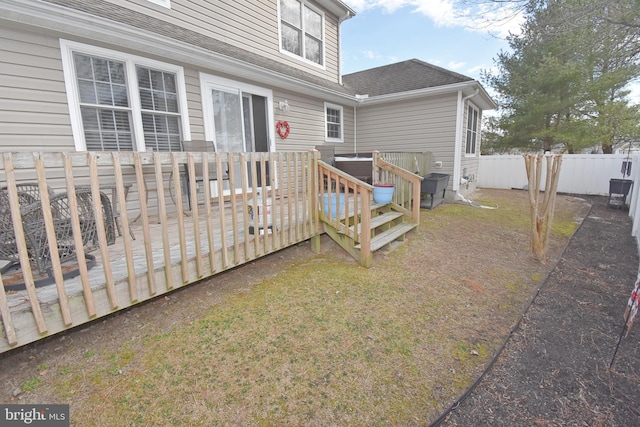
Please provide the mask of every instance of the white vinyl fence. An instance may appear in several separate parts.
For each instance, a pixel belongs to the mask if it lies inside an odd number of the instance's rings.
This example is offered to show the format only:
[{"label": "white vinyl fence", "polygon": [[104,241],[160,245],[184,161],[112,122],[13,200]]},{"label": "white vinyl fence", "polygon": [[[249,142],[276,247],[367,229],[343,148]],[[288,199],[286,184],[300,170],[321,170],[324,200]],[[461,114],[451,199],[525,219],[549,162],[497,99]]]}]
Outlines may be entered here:
[{"label": "white vinyl fence", "polygon": [[[627,155],[601,155],[565,154],[563,157],[558,185],[558,191],[562,193],[609,196],[609,179],[631,179],[634,183],[628,201],[630,207],[629,214],[633,221],[631,234],[635,237],[640,248],[640,155],[635,154],[630,157],[632,164],[630,176],[623,176],[622,172],[623,162],[627,160]],[[528,185],[523,155],[501,155],[499,156],[481,156],[479,161],[478,184],[479,188],[523,189]],[[542,176],[542,184],[546,177]]]},{"label": "white vinyl fence", "polygon": [[[627,155],[602,155],[564,154],[563,158],[558,186],[558,192],[565,193],[595,195],[609,195],[609,179],[614,178],[624,178],[621,171],[623,162],[627,159]],[[512,188],[523,189],[527,184],[527,180],[524,160],[522,155],[507,155],[503,156],[480,156],[478,179],[478,187],[485,188],[500,188],[507,189]],[[636,172],[633,168],[640,168],[639,156],[633,155],[631,159],[633,164],[632,173]],[[543,174],[543,182],[545,178]]]}]

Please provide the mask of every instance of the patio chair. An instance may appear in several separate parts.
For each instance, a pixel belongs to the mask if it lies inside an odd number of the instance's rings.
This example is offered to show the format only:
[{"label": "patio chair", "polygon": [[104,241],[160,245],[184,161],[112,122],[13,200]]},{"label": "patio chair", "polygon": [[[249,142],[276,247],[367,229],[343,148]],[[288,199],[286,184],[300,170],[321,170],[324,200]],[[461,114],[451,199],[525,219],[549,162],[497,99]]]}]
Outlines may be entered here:
[{"label": "patio chair", "polygon": [[[52,260],[46,232],[44,215],[41,202],[37,201],[20,207],[22,221],[29,260],[32,268],[38,273],[52,277]],[[77,254],[73,237],[71,209],[67,192],[53,195],[50,200],[50,204],[60,261],[62,263],[76,258]],[[0,259],[10,262],[0,270],[0,273],[5,273],[19,265],[19,258],[7,192],[0,191]],[[100,247],[97,230],[98,224],[95,217],[92,199],[92,194],[90,190],[77,190],[76,194],[78,214],[84,250],[88,260],[95,259],[88,253]],[[110,202],[106,194],[100,193],[105,230],[107,237],[107,244],[115,243],[115,226]]]},{"label": "patio chair", "polygon": [[[19,200],[21,206],[30,204],[40,200],[40,192],[38,184],[31,182],[25,183],[17,183],[16,186],[17,191]],[[4,186],[0,187],[0,191],[5,192],[9,191],[7,186]],[[55,193],[49,188],[47,188],[50,198]]]}]

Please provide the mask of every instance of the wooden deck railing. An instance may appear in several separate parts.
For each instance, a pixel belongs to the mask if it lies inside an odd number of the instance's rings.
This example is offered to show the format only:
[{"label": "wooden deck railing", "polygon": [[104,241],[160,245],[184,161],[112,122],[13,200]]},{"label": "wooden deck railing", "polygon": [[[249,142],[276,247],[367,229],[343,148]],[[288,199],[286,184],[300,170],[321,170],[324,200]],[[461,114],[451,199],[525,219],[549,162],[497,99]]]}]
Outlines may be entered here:
[{"label": "wooden deck railing", "polygon": [[[107,152],[73,153],[30,153],[3,153],[0,184],[8,199],[11,231],[14,235],[20,274],[10,270],[0,276],[0,313],[4,335],[0,340],[0,353],[130,306],[308,239],[318,234],[317,183],[316,155],[304,152],[276,153],[115,153]],[[20,182],[37,182],[40,193],[38,198],[43,214],[43,228],[51,257],[47,278],[53,285],[37,286],[43,273],[33,269],[32,259],[33,253],[22,228]],[[95,267],[79,261],[70,266],[60,262],[56,252],[74,250],[76,259],[85,260],[81,211],[75,189],[81,186],[91,190],[99,247],[95,252]],[[58,241],[56,213],[51,207],[49,198],[64,192],[68,194],[74,245],[61,247]],[[112,244],[108,240],[106,224],[114,220],[120,233]],[[104,195],[108,195],[113,211],[113,220],[106,214],[101,205]],[[24,284],[24,290],[4,291],[14,280]],[[204,182],[197,177],[196,170],[201,170],[203,176],[212,176]]]},{"label": "wooden deck railing", "polygon": [[[349,239],[360,248],[357,256],[363,265],[370,265],[371,255],[372,193],[374,187],[322,161],[318,161],[318,179],[321,189],[318,196],[319,210],[319,218],[330,226],[340,235]],[[402,167],[382,159],[378,153],[373,153],[373,184],[380,182],[391,183],[395,186],[394,196],[392,201],[395,209],[402,212],[414,223],[419,223],[420,213],[420,184],[423,179],[421,175],[408,171]],[[409,158],[413,159],[424,158],[420,153],[408,156],[396,156],[391,159],[407,166]]]},{"label": "wooden deck railing", "polygon": [[[319,184],[322,190],[318,196],[319,208],[319,218],[355,242],[361,244],[361,257],[369,257],[371,235],[369,231],[371,222],[371,202],[373,187],[369,184],[357,179],[322,161],[318,161],[318,170]],[[364,234],[361,230],[367,230]]]},{"label": "wooden deck railing", "polygon": [[[393,196],[393,203],[403,210],[414,222],[418,223],[420,216],[420,189],[423,178],[421,170],[426,168],[418,164],[418,157],[422,153],[405,153],[404,162],[396,159],[397,163],[404,164],[404,167],[383,159],[382,154],[373,152],[373,163],[374,167],[373,178],[373,183],[390,183],[394,184],[395,190]],[[415,159],[415,166],[410,163],[414,163],[406,160],[412,157]],[[414,169],[415,173],[409,171]],[[405,169],[410,166],[412,169]],[[393,157],[388,159],[393,161]]]},{"label": "wooden deck railing", "polygon": [[[109,314],[303,241],[317,237],[321,231],[320,218],[361,244],[361,257],[370,258],[370,233],[359,233],[370,228],[372,186],[320,161],[318,152],[240,153],[206,153],[92,152],[84,153],[42,152],[5,153],[0,166],[0,192],[4,192],[5,222],[0,221],[0,235],[5,232],[14,236],[18,268],[0,273],[0,314],[1,322],[0,353]],[[417,220],[419,213],[419,174],[425,165],[424,158],[414,154],[385,160],[374,156],[375,174],[397,185],[393,202]],[[34,267],[32,244],[24,237],[23,212],[25,203],[41,210],[41,241],[48,255],[46,272]],[[70,213],[65,223],[51,203],[64,199]],[[35,183],[36,196],[25,197],[20,185],[27,182]],[[94,230],[93,245],[86,245],[87,211]],[[67,235],[71,243],[60,244],[61,223],[72,229]],[[74,251],[71,261],[60,255]],[[13,290],[17,283],[24,289]],[[90,256],[95,262],[84,262]]]}]

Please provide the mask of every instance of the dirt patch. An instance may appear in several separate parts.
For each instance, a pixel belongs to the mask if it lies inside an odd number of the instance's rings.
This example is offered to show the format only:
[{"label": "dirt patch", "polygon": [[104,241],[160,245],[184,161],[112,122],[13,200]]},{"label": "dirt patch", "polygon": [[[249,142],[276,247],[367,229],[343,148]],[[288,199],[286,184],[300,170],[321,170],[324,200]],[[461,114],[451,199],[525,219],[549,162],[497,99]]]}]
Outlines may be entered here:
[{"label": "dirt patch", "polygon": [[[289,425],[429,425],[463,394],[485,370],[557,261],[568,270],[553,270],[552,277],[565,278],[559,293],[549,295],[551,281],[547,282],[535,305],[563,308],[562,316],[536,316],[532,309],[493,370],[505,368],[498,381],[478,388],[448,420],[451,425],[534,425],[539,418],[553,425],[580,425],[583,419],[594,425],[594,410],[612,414],[610,407],[582,406],[569,410],[571,401],[599,404],[590,397],[591,385],[603,392],[612,376],[638,378],[638,361],[631,349],[639,327],[623,342],[613,371],[602,370],[621,326],[620,316],[638,264],[635,246],[622,248],[622,261],[605,260],[603,254],[618,253],[631,228],[625,212],[605,211],[607,219],[595,222],[592,214],[580,230],[581,234],[593,223],[597,248],[586,244],[576,253],[564,246],[590,207],[582,198],[560,197],[547,265],[542,265],[529,258],[528,204],[524,191],[481,191],[473,198],[486,208],[448,204],[422,211],[421,227],[392,251],[376,253],[373,268],[365,270],[325,237],[320,254],[313,254],[307,242],[110,317],[0,356],[0,401],[11,403],[70,403],[72,425],[251,425],[266,424]],[[573,366],[549,368],[550,355],[564,352],[569,356],[596,340],[598,352],[581,356]],[[589,322],[602,312],[612,317],[605,332]],[[602,291],[586,286],[596,277],[612,286]],[[595,359],[603,383],[586,377]],[[538,396],[538,411],[521,409],[533,395]],[[573,345],[546,346],[555,334]],[[637,403],[637,386],[627,391]],[[591,325],[584,333],[575,322]],[[548,329],[553,336],[543,337],[537,334]],[[546,407],[563,402],[554,412]],[[497,412],[504,402],[511,408]],[[611,232],[612,225],[625,231]],[[580,261],[593,260],[586,268]],[[477,401],[479,406],[462,407]],[[534,384],[521,378],[535,378]]]},{"label": "dirt patch", "polygon": [[640,356],[637,350],[639,335],[637,325],[627,338],[623,339],[615,359],[614,352],[622,330],[622,317],[638,271],[638,259],[635,239],[630,235],[631,223],[626,211],[606,208],[606,197],[590,197],[593,208],[572,240],[494,366],[469,396],[447,419],[443,425],[456,426],[483,425],[506,426],[520,425],[535,426],[637,426],[640,418]]}]

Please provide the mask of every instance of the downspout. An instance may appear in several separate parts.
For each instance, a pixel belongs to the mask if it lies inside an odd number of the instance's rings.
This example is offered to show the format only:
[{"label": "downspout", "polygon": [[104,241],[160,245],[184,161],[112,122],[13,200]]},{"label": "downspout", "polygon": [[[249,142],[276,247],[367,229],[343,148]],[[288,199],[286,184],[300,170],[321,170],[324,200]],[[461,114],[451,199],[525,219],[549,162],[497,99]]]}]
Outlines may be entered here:
[{"label": "downspout", "polygon": [[464,108],[465,102],[478,94],[481,89],[477,88],[474,93],[462,98],[462,91],[458,91],[458,109],[456,119],[456,135],[454,147],[454,164],[452,190],[455,192],[455,198],[465,201],[467,200],[459,193],[461,176],[461,168],[463,133],[464,124],[463,120],[464,116]]},{"label": "downspout", "polygon": [[[340,17],[339,16],[337,32],[338,38],[338,54],[339,58],[338,65],[338,75],[339,83],[342,87],[343,83],[342,74],[342,49],[341,30],[341,26],[344,21],[352,17],[356,14],[350,10]],[[357,147],[356,136],[356,108],[355,104],[353,108],[354,120],[354,132],[353,136],[354,140],[354,153],[357,152],[356,147]]]},{"label": "downspout", "polygon": [[357,108],[355,104],[353,107],[353,124],[354,128],[353,135],[354,141],[353,145],[354,149],[353,153],[357,153]]}]

